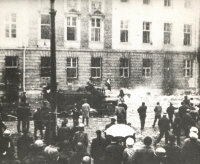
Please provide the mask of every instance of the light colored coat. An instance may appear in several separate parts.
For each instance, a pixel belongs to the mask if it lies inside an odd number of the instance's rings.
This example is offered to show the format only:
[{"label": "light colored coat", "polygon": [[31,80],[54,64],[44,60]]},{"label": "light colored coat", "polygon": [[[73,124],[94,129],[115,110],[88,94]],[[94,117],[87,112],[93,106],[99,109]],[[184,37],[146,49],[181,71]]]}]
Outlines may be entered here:
[{"label": "light colored coat", "polygon": [[90,106],[88,103],[84,103],[82,106],[81,111],[82,109],[82,116],[85,117],[89,117],[90,107]]}]

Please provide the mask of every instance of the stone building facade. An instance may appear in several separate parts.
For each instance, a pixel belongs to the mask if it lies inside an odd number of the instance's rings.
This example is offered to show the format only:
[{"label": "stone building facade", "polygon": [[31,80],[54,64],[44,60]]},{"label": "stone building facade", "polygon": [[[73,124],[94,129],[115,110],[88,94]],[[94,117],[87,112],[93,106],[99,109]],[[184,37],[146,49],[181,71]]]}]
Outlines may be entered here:
[{"label": "stone building facade", "polygon": [[[103,86],[107,78],[111,79],[112,88],[136,88],[141,87],[163,93],[183,93],[186,91],[191,91],[197,93],[199,90],[199,66],[197,59],[199,44],[199,0],[180,0],[178,1],[170,0],[80,0],[55,0],[56,18],[56,45],[57,67],[57,79],[59,88],[76,90],[79,86],[84,86],[91,76],[96,85]],[[17,1],[11,0],[2,0],[0,3],[0,36],[0,67],[1,95],[5,93],[12,86],[16,86],[14,90],[21,92],[24,88],[30,97],[41,96],[41,89],[50,81],[50,18],[49,14],[50,4],[50,0],[21,0]],[[10,78],[17,74],[17,81]]]}]

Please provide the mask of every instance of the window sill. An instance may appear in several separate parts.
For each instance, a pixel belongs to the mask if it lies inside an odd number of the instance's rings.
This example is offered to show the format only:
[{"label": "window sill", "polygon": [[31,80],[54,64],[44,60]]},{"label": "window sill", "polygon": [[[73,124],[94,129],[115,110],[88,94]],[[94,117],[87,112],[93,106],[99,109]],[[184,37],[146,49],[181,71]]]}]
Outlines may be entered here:
[{"label": "window sill", "polygon": [[98,41],[90,41],[89,44],[89,48],[92,49],[103,49],[104,47],[104,42]]},{"label": "window sill", "polygon": [[65,40],[64,43],[64,47],[69,48],[80,48],[80,41],[74,40]]},{"label": "window sill", "polygon": [[70,77],[68,77],[67,76],[67,80],[75,80],[79,78],[75,77],[74,78],[72,77],[68,78]]}]

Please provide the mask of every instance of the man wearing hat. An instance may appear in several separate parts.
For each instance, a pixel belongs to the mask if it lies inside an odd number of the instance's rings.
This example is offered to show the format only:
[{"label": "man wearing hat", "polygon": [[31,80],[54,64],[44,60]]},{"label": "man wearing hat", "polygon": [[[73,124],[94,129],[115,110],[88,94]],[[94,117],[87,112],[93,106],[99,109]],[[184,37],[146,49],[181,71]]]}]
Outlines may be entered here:
[{"label": "man wearing hat", "polygon": [[182,125],[181,124],[181,119],[177,110],[175,110],[174,114],[175,112],[175,117],[174,122],[172,126],[173,130],[173,134],[177,137],[177,145],[181,146],[180,145],[180,141],[181,129]]},{"label": "man wearing hat", "polygon": [[84,130],[84,124],[79,124],[79,131],[74,134],[73,140],[73,144],[75,145],[79,142],[81,142],[83,145],[85,150],[86,148],[87,150],[88,142],[88,135]]},{"label": "man wearing hat", "polygon": [[124,149],[123,156],[123,164],[130,164],[132,160],[133,156],[134,155],[136,150],[133,146],[134,146],[134,139],[133,139],[129,137],[129,138],[126,139],[126,148]]},{"label": "man wearing hat", "polygon": [[163,115],[163,117],[159,120],[158,124],[160,132],[160,134],[155,143],[154,142],[154,146],[158,143],[159,143],[163,136],[164,134],[165,136],[165,144],[169,143],[168,142],[168,139],[170,127],[169,119],[166,117],[167,115],[166,111]]},{"label": "man wearing hat", "polygon": [[172,127],[173,121],[174,110],[178,108],[175,108],[172,103],[169,104],[171,105],[167,108],[166,112],[168,113],[168,117],[171,125]]},{"label": "man wearing hat", "polygon": [[124,123],[127,124],[127,110],[128,106],[125,104],[124,99],[125,98],[120,98],[120,102],[118,106],[123,107],[125,111],[124,114]]},{"label": "man wearing hat", "polygon": [[144,146],[143,146],[139,149],[136,150],[135,154],[132,159],[132,164],[148,164],[146,163],[151,164],[155,164],[153,163],[154,161],[154,151],[152,147],[151,148],[152,141],[151,137],[147,136],[144,139]]},{"label": "man wearing hat", "polygon": [[189,134],[189,130],[190,128],[193,124],[192,116],[190,114],[190,109],[188,109],[186,110],[186,114],[187,115],[183,116],[182,122],[184,131],[185,131],[185,135],[187,138]]},{"label": "man wearing hat", "polygon": [[166,160],[167,154],[165,149],[161,147],[158,147],[155,151],[154,155],[155,159],[155,163],[153,164],[165,164],[166,162]]},{"label": "man wearing hat", "polygon": [[37,139],[37,131],[39,130],[40,131],[41,139],[43,139],[43,131],[42,131],[44,127],[44,123],[42,119],[42,117],[41,108],[37,108],[37,111],[33,114],[34,126],[34,138]]},{"label": "man wearing hat", "polygon": [[141,130],[143,130],[145,125],[146,114],[147,106],[146,107],[144,102],[142,102],[142,106],[139,107],[137,111],[138,111],[140,118],[141,126]]},{"label": "man wearing hat", "polygon": [[115,125],[116,119],[113,117],[109,118],[111,119],[111,123],[110,123],[105,126],[105,130],[112,126],[113,125]]},{"label": "man wearing hat", "polygon": [[19,159],[21,160],[25,157],[30,153],[30,145],[34,143],[33,142],[32,136],[31,138],[28,134],[28,130],[26,129],[23,130],[23,134],[17,141],[17,154]]},{"label": "man wearing hat", "polygon": [[163,147],[166,151],[167,156],[166,159],[167,163],[172,164],[176,164],[181,162],[181,148],[175,144],[175,137],[174,135],[170,135],[169,138],[169,143]]},{"label": "man wearing hat", "polygon": [[84,121],[86,118],[86,123],[87,127],[89,123],[89,118],[90,106],[87,102],[87,99],[85,99],[84,102],[84,104],[83,104],[81,109],[82,113],[82,122],[84,125]]},{"label": "man wearing hat", "polygon": [[155,108],[154,109],[155,115],[154,122],[152,126],[153,127],[155,127],[155,125],[158,119],[159,120],[161,117],[162,111],[162,107],[161,107],[159,102],[157,102],[157,104]]},{"label": "man wearing hat", "polygon": [[11,132],[9,130],[5,130],[3,134],[3,137],[1,141],[0,142],[0,159],[6,159],[4,160],[9,159],[14,159],[14,146],[12,141],[10,137],[11,136]]},{"label": "man wearing hat", "polygon": [[179,115],[182,120],[184,116],[185,116],[187,108],[184,102],[181,102],[181,106],[179,108]]},{"label": "man wearing hat", "polygon": [[198,139],[198,135],[196,133],[192,132],[189,135],[189,139],[186,139],[183,144],[182,151],[182,164],[199,164],[200,162],[200,140]]},{"label": "man wearing hat", "polygon": [[106,146],[106,140],[102,137],[101,132],[102,134],[101,130],[97,130],[96,133],[97,137],[93,139],[92,140],[91,149],[91,153],[90,153],[92,158],[94,159],[94,164],[102,164],[106,161],[104,161]]}]

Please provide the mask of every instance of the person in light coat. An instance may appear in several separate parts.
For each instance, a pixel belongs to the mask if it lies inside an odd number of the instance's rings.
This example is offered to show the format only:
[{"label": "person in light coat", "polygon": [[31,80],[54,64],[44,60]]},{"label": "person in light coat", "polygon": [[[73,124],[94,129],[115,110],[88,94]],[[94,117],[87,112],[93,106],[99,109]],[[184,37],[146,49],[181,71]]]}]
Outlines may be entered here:
[{"label": "person in light coat", "polygon": [[87,127],[89,123],[89,118],[90,106],[87,102],[86,98],[84,101],[84,104],[83,104],[81,109],[82,113],[82,121],[83,125],[86,117],[86,123]]}]

